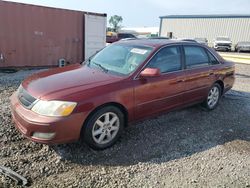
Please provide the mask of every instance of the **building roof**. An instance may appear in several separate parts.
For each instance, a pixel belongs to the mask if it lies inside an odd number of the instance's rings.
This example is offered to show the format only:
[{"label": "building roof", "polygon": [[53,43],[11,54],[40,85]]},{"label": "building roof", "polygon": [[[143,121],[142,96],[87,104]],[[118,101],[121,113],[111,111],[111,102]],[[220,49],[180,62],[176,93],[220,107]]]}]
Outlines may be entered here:
[{"label": "building roof", "polygon": [[33,7],[38,7],[43,9],[47,9],[58,10],[64,11],[79,12],[86,14],[97,16],[100,16],[107,17],[107,14],[105,13],[101,13],[89,12],[80,10],[76,10],[63,8],[52,7],[41,5],[30,4],[26,3],[14,2],[3,0],[4,1],[0,1],[0,3],[6,4],[6,5],[10,4],[8,5],[20,6],[24,6],[32,8]]},{"label": "building roof", "polygon": [[123,28],[121,28],[119,32],[125,32],[140,33],[158,33],[159,31],[159,27],[136,27],[132,28],[131,26],[131,28],[127,27],[127,28],[125,27]]},{"label": "building roof", "polygon": [[162,19],[164,18],[173,19],[181,19],[185,18],[183,19],[198,18],[250,18],[250,14],[212,14],[210,15],[171,15],[163,16],[159,17]]}]

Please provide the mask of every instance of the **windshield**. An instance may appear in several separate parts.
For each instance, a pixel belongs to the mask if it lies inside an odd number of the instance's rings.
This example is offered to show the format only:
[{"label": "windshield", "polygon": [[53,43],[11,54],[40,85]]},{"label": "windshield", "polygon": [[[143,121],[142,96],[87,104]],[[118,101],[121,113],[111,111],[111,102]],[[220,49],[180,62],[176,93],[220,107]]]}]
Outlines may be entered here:
[{"label": "windshield", "polygon": [[250,45],[250,42],[240,42],[237,44],[242,45]]},{"label": "windshield", "polygon": [[226,37],[219,37],[215,39],[218,41],[230,41],[230,39]]},{"label": "windshield", "polygon": [[88,64],[90,67],[94,66],[99,68],[103,70],[104,72],[108,72],[115,73],[121,75],[128,75],[132,73],[134,71],[144,62],[151,52],[152,52],[153,48],[141,46],[127,45],[117,44],[113,44],[108,46],[95,55],[91,58],[90,59]]}]

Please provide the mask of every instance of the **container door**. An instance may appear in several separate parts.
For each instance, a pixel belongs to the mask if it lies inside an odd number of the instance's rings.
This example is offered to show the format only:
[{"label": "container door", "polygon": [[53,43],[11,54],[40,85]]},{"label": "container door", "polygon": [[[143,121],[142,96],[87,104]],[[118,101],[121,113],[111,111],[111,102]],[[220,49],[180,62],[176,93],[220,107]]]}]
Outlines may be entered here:
[{"label": "container door", "polygon": [[90,56],[94,54],[98,51],[106,46],[106,17],[102,16],[90,15],[85,14],[85,59],[89,58]]}]

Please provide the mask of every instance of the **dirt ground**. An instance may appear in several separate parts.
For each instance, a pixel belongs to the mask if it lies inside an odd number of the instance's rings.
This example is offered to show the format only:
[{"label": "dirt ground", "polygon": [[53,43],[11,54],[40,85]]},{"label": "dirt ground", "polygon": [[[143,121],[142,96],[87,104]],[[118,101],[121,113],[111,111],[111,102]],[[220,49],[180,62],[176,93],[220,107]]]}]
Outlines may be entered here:
[{"label": "dirt ground", "polygon": [[[124,134],[117,144],[109,149],[102,151],[94,151],[81,142],[72,144],[51,147],[44,145],[33,143],[22,137],[20,133],[16,131],[12,122],[9,106],[9,97],[15,91],[22,80],[29,75],[35,72],[34,70],[20,71],[12,74],[0,73],[0,164],[14,170],[28,179],[31,187],[149,187],[250,187],[250,65],[237,64],[237,78],[234,88],[223,97],[217,109],[208,113],[198,105],[169,113],[131,125],[125,130]],[[0,174],[0,187],[18,187],[12,180]]]}]

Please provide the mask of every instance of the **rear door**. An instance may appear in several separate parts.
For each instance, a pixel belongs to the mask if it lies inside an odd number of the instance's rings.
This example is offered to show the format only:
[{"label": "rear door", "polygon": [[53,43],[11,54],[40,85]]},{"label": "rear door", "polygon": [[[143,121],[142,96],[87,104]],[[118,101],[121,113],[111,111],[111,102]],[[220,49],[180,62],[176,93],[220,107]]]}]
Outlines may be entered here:
[{"label": "rear door", "polygon": [[184,99],[185,99],[184,103],[190,103],[199,101],[205,99],[210,88],[212,84],[213,78],[214,80],[213,73],[210,69],[210,61],[208,55],[206,51],[203,47],[193,45],[185,45],[183,46],[185,57],[185,76],[186,74],[185,83],[185,88]]},{"label": "rear door", "polygon": [[185,88],[184,80],[185,76],[183,73],[182,59],[181,50],[180,46],[170,46],[162,49],[153,57],[146,67],[147,68],[159,68],[161,72],[161,75],[157,77],[139,78],[135,79],[135,105],[136,103],[135,117],[140,118],[147,116],[166,110],[182,105],[183,101],[182,94],[184,92]]},{"label": "rear door", "polygon": [[106,17],[102,16],[92,15],[85,14],[85,59],[87,59],[98,51],[106,46]]}]

